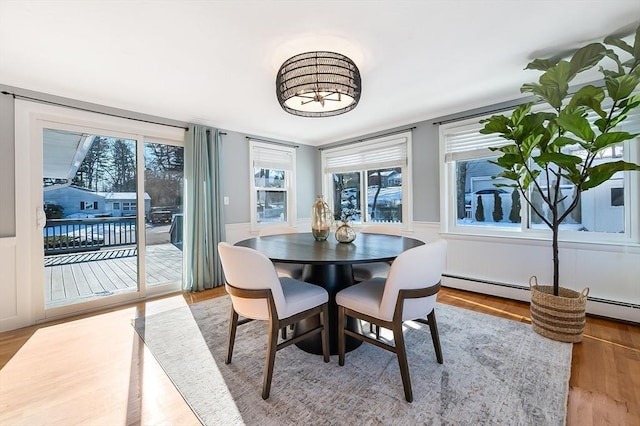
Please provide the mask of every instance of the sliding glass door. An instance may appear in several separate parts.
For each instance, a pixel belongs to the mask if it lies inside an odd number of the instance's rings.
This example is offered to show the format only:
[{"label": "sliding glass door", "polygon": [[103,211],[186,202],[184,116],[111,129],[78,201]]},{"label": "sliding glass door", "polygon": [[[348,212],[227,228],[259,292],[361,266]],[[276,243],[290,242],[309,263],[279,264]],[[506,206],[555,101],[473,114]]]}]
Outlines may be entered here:
[{"label": "sliding glass door", "polygon": [[139,293],[138,266],[139,240],[136,219],[139,205],[148,210],[149,201],[139,198],[137,185],[137,141],[108,135],[46,128],[43,130],[42,187],[43,204],[46,222],[42,231],[44,256],[44,291],[45,309],[48,309],[98,300],[104,301],[114,296]]},{"label": "sliding glass door", "polygon": [[146,285],[150,289],[175,284],[182,284],[183,203],[184,147],[156,142],[145,142],[144,147],[145,169],[144,173],[145,199],[150,203],[150,210],[146,212],[145,235],[145,266]]},{"label": "sliding glass door", "polygon": [[25,214],[36,216],[22,223],[23,232],[31,235],[30,256],[33,306],[35,320],[54,317],[120,303],[181,289],[182,279],[183,130],[43,105],[27,105],[17,109],[17,126],[28,125],[28,133],[21,130],[30,140],[28,173],[22,174],[25,178]]}]

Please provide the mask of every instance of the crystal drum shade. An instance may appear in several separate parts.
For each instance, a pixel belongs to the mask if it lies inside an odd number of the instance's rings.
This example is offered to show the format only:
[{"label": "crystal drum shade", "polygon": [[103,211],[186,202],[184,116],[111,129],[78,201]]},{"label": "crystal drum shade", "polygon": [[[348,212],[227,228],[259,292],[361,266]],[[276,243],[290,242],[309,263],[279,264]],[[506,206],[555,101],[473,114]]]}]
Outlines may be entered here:
[{"label": "crystal drum shade", "polygon": [[283,63],[278,72],[276,80],[276,89],[278,100],[283,109],[292,114],[307,117],[325,117],[338,115],[349,111],[357,106],[361,93],[361,79],[359,70],[353,61],[347,57],[338,53],[319,51],[299,54],[292,57]]}]

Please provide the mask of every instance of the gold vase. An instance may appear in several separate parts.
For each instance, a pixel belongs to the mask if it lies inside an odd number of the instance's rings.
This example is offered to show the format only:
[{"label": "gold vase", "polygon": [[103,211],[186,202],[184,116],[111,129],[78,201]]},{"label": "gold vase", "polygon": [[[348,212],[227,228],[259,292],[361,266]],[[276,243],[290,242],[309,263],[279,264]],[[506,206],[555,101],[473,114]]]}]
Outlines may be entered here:
[{"label": "gold vase", "polygon": [[335,236],[336,240],[341,243],[350,243],[354,241],[356,237],[356,233],[350,225],[346,223],[344,223],[336,229]]},{"label": "gold vase", "polygon": [[323,195],[318,195],[316,200],[312,206],[311,223],[312,232],[313,236],[316,241],[325,241],[329,236],[332,220],[332,214],[327,204],[323,199]]}]

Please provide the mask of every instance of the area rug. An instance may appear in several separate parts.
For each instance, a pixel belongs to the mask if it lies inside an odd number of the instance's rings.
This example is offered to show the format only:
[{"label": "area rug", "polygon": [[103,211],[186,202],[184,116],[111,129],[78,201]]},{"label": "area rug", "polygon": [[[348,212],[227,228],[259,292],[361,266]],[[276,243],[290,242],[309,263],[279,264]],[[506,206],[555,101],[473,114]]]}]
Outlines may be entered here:
[{"label": "area rug", "polygon": [[565,425],[572,345],[553,341],[533,333],[529,325],[437,303],[436,312],[445,364],[437,364],[428,326],[407,321],[405,334],[414,399],[413,404],[405,401],[396,355],[365,343],[346,355],[345,366],[339,367],[336,355],[324,364],[321,356],[309,354],[293,345],[277,352],[270,398],[262,401],[261,394],[266,346],[266,322],[256,321],[238,328],[232,364],[224,365],[230,301],[226,296],[134,320],[134,327],[196,415],[204,425],[356,425],[470,425],[474,424],[517,425]]}]

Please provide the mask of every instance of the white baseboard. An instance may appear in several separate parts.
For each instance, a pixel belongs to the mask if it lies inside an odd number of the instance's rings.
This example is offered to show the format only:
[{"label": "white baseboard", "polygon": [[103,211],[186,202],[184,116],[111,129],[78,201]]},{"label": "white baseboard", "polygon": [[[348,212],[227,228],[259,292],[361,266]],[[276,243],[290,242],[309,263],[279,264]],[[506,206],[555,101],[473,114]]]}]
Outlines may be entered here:
[{"label": "white baseboard", "polygon": [[[443,277],[442,284],[447,287],[500,297],[529,303],[531,297],[529,288],[515,285],[499,283],[491,283],[456,277]],[[588,299],[586,309],[587,314],[636,323],[640,323],[640,307],[634,306],[627,306],[615,301],[597,299],[599,300]]]}]

